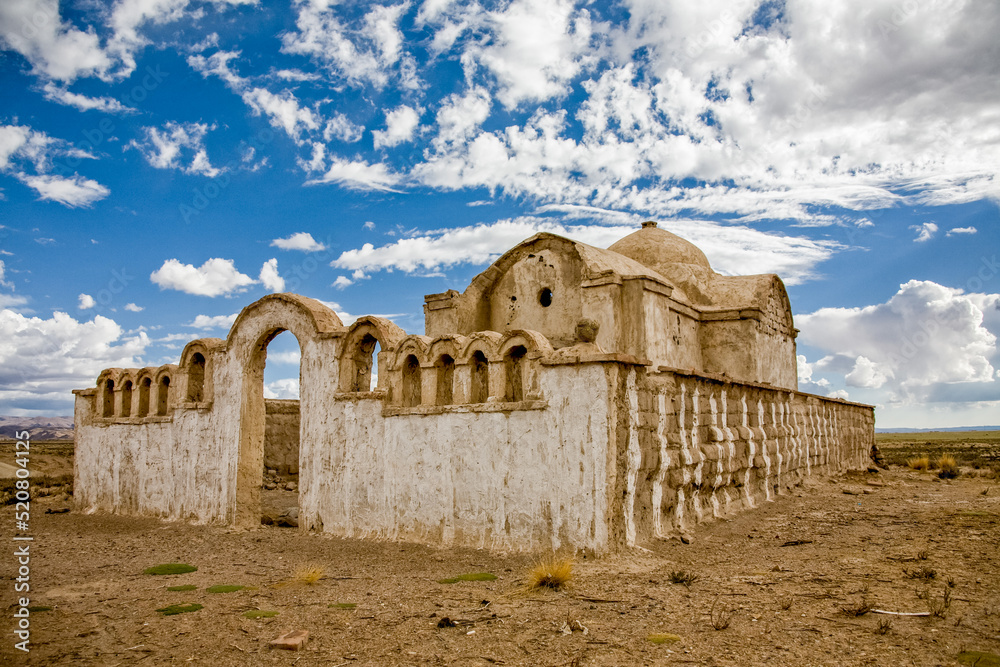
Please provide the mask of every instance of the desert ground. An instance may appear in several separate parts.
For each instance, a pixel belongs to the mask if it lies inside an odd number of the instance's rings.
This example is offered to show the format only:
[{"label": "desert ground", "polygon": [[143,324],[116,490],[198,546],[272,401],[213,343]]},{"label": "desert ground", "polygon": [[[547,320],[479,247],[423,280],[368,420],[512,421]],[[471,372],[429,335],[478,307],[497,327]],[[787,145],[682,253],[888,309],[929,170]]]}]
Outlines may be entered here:
[{"label": "desert ground", "polygon": [[[72,448],[63,442],[33,445],[34,478],[31,498],[30,653],[14,649],[17,565],[9,536],[0,564],[5,615],[0,664],[63,665],[596,665],[1000,665],[1000,432],[879,436],[879,444],[887,466],[808,483],[746,513],[698,526],[689,545],[676,539],[598,559],[575,554],[570,582],[558,590],[531,587],[534,569],[545,560],[542,554],[498,554],[473,549],[443,549],[420,544],[339,539],[272,525],[249,531],[104,515],[84,515],[72,510]],[[942,480],[936,470],[913,470],[906,462],[927,455],[933,466],[943,452],[958,459],[960,475]],[[309,642],[296,652],[270,648],[268,643],[286,631],[308,630]],[[147,568],[166,563],[187,563],[198,570],[174,575],[143,574]],[[6,485],[1,519],[5,535],[13,535],[15,506]],[[267,498],[273,508],[296,501],[294,492],[274,490]],[[10,464],[13,446],[0,444],[0,459]],[[199,606],[198,610],[169,615],[159,610]],[[473,576],[450,584],[442,581],[485,572],[496,577]],[[277,613],[251,619],[257,611]]]}]

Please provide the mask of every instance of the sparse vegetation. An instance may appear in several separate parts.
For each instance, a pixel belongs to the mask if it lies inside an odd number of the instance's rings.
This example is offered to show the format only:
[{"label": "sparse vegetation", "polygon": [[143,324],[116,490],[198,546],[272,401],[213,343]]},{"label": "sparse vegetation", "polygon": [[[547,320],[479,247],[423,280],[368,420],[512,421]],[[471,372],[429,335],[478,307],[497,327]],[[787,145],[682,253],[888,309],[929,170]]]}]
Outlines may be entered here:
[{"label": "sparse vegetation", "polygon": [[486,572],[482,572],[478,573],[471,573],[459,575],[455,577],[438,580],[438,583],[445,584],[453,584],[461,582],[484,581],[493,581],[497,579],[497,576]]},{"label": "sparse vegetation", "polygon": [[167,587],[168,591],[176,592],[185,591],[192,591],[197,589],[197,586],[190,584],[185,585],[180,585]]},{"label": "sparse vegetation", "polygon": [[728,609],[719,608],[718,605],[721,596],[717,596],[712,606],[710,613],[710,620],[712,625],[715,630],[719,631],[727,629],[731,624],[732,611]]},{"label": "sparse vegetation", "polygon": [[[902,433],[876,433],[876,442],[886,462],[892,465],[908,465],[909,459],[928,455],[928,469],[932,458],[938,458],[942,455],[950,455],[967,467],[975,469],[995,469],[1000,458],[1000,431],[942,431],[936,432]],[[1000,471],[993,470],[994,477]]]},{"label": "sparse vegetation", "polygon": [[891,618],[882,617],[878,621],[877,625],[875,629],[876,634],[884,635],[891,631],[893,623]]},{"label": "sparse vegetation", "polygon": [[674,643],[679,641],[682,639],[679,635],[668,633],[653,633],[646,636],[647,641],[657,645],[669,643]]},{"label": "sparse vegetation", "polygon": [[205,592],[216,594],[235,592],[244,589],[245,587],[241,585],[216,585],[207,588]]},{"label": "sparse vegetation", "polygon": [[278,611],[268,610],[251,610],[244,613],[243,616],[250,619],[271,618],[276,616],[280,613]]},{"label": "sparse vegetation", "polygon": [[939,470],[938,477],[944,479],[953,479],[959,476],[960,471],[956,459],[952,456],[944,454],[938,458],[937,465]]},{"label": "sparse vegetation", "polygon": [[929,608],[932,615],[936,617],[943,618],[950,608],[952,588],[944,587],[941,598],[935,598],[930,601]]},{"label": "sparse vegetation", "polygon": [[930,460],[929,456],[925,455],[919,457],[908,459],[906,463],[909,468],[918,471],[927,471],[930,467]]},{"label": "sparse vegetation", "polygon": [[535,589],[540,588],[547,588],[555,590],[561,589],[571,581],[573,561],[568,558],[557,559],[553,558],[536,564],[529,573],[529,588]]},{"label": "sparse vegetation", "polygon": [[963,651],[957,657],[957,662],[963,665],[979,667],[1000,667],[1000,656],[992,653],[977,651]]},{"label": "sparse vegetation", "polygon": [[306,585],[311,585],[322,579],[325,574],[325,570],[323,566],[315,565],[302,565],[297,568],[294,574],[294,582]]},{"label": "sparse vegetation", "polygon": [[936,570],[926,566],[913,570],[908,570],[904,568],[903,572],[906,577],[912,579],[932,579],[936,578],[937,574]]},{"label": "sparse vegetation", "polygon": [[794,598],[790,597],[786,597],[781,600],[780,604],[780,608],[784,611],[790,610],[793,605]]},{"label": "sparse vegetation", "polygon": [[675,584],[682,584],[687,587],[690,587],[699,577],[697,575],[683,571],[671,571],[669,574],[670,583]]},{"label": "sparse vegetation", "polygon": [[918,560],[928,560],[929,556],[929,551],[925,549],[920,551],[919,551],[916,556]]},{"label": "sparse vegetation", "polygon": [[198,611],[203,608],[203,605],[196,603],[190,603],[188,604],[176,604],[155,610],[166,616],[168,616]]},{"label": "sparse vegetation", "polygon": [[854,604],[851,604],[841,608],[846,615],[853,617],[859,617],[868,613],[872,610],[872,606],[866,599],[862,599],[861,601]]},{"label": "sparse vegetation", "polygon": [[357,607],[357,603],[349,603],[344,602],[340,603],[332,603],[327,606],[330,608],[345,610],[352,610]]},{"label": "sparse vegetation", "polygon": [[172,575],[188,573],[197,571],[198,567],[183,563],[169,563],[153,566],[143,571],[143,574],[150,575]]}]

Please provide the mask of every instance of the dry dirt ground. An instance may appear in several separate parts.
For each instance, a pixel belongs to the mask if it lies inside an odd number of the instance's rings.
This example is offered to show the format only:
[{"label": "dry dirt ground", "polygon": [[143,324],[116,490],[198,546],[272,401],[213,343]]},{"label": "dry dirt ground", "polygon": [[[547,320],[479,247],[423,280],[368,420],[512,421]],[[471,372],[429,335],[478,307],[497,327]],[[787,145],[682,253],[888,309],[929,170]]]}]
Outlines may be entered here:
[{"label": "dry dirt ground", "polygon": [[[31,500],[31,605],[51,608],[30,613],[31,653],[16,652],[12,633],[16,568],[10,536],[0,558],[4,615],[0,664],[67,665],[548,665],[954,665],[964,650],[1000,654],[1000,483],[970,470],[953,481],[895,466],[877,473],[859,472],[804,486],[744,514],[697,527],[692,545],[673,540],[604,559],[576,557],[571,586],[561,591],[527,589],[528,574],[538,557],[325,537],[269,526],[251,532],[103,515],[46,514],[45,510],[72,507],[67,495],[57,492]],[[306,649],[294,653],[268,648],[269,641],[294,628],[310,631]],[[167,576],[144,575],[144,568],[173,561],[198,566],[197,572]],[[290,582],[302,566],[321,566],[325,576],[312,584]],[[479,571],[496,574],[497,580],[438,583],[441,579]],[[168,616],[156,611],[181,602],[204,605],[199,611]],[[0,508],[2,535],[13,535],[14,505]],[[895,612],[937,612],[929,616],[858,615],[866,607]],[[235,593],[210,593],[208,587],[227,584],[246,586]],[[273,618],[246,619],[249,610],[277,611]],[[670,581],[679,572],[697,577],[689,586]],[[675,635],[659,645],[649,640],[655,633]],[[191,591],[168,591],[178,585],[195,586]]]}]

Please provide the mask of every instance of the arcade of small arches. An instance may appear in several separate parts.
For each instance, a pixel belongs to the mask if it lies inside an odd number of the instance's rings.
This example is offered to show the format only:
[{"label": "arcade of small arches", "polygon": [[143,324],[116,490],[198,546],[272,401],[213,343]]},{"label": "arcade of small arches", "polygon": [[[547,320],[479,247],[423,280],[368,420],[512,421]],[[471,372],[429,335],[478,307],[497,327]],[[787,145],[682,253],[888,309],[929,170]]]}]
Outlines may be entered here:
[{"label": "arcade of small arches", "polygon": [[[554,351],[550,342],[538,332],[517,330],[502,334],[485,330],[468,336],[449,335],[432,338],[421,335],[403,335],[390,321],[368,316],[347,329],[338,364],[340,370],[338,400],[357,398],[383,398],[387,415],[434,412],[442,409],[472,406],[479,410],[506,410],[535,408],[542,399],[537,380],[537,369],[543,358]],[[169,420],[175,409],[210,409],[212,404],[213,355],[227,347],[222,339],[199,339],[186,345],[180,363],[139,369],[110,368],[102,372],[97,380],[98,398],[97,423],[110,424]],[[377,387],[371,384],[376,362],[384,371],[377,376]]]}]

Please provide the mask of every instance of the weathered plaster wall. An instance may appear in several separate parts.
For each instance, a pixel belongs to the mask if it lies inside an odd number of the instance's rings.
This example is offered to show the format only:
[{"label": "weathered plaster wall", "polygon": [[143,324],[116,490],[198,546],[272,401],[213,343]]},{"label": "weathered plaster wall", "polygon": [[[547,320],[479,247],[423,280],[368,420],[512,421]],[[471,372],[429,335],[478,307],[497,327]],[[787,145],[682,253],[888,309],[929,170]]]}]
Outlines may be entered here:
[{"label": "weathered plaster wall", "polygon": [[603,552],[607,543],[606,481],[608,473],[608,386],[604,363],[547,367],[538,374],[542,394],[553,397],[547,408],[521,409],[516,405],[453,406],[428,414],[396,414],[383,417],[380,397],[341,398],[328,407],[324,421],[328,429],[321,439],[302,443],[300,522],[305,526],[344,536],[389,538],[502,549],[540,549],[566,547]]},{"label": "weathered plaster wall", "polygon": [[637,446],[625,475],[635,478],[636,493],[634,517],[637,542],[684,532],[704,521],[731,515],[774,498],[809,477],[825,477],[840,471],[865,467],[874,438],[874,417],[872,407],[759,385],[734,383],[722,377],[663,370],[641,378],[634,391]]},{"label": "weathered plaster wall", "polygon": [[[504,331],[515,329],[530,329],[543,333],[556,348],[574,343],[576,323],[581,319],[581,298],[579,286],[582,278],[582,265],[578,258],[540,247],[535,253],[530,253],[513,263],[497,281],[488,295],[490,312],[489,330]],[[548,300],[543,300],[543,290],[548,290]]]},{"label": "weathered plaster wall", "polygon": [[232,492],[234,480],[226,464],[231,455],[233,441],[225,436],[236,434],[235,424],[224,422],[225,413],[204,408],[174,408],[169,416],[111,420],[100,419],[94,414],[99,392],[89,390],[77,394],[75,409],[76,439],[74,463],[74,501],[82,511],[107,511],[175,519],[191,519],[201,522],[226,522],[231,515],[227,502]]},{"label": "weathered plaster wall", "polygon": [[298,400],[265,399],[266,420],[265,425],[264,456],[264,466],[275,470],[280,474],[298,474],[299,466],[299,441],[300,413]]}]

